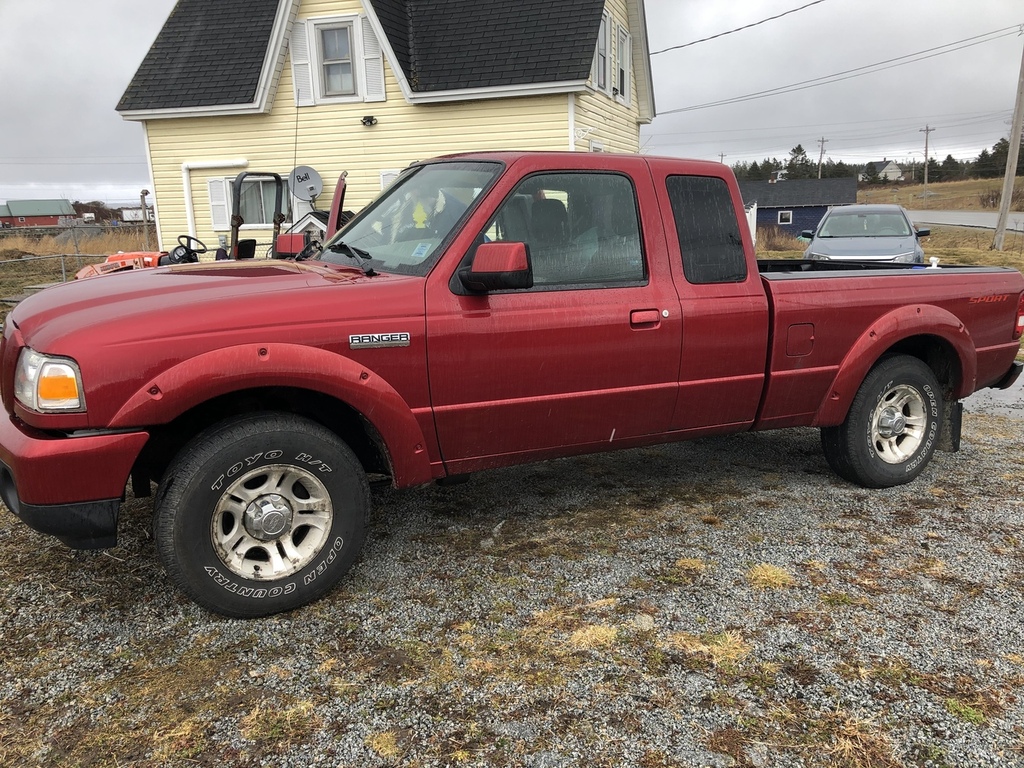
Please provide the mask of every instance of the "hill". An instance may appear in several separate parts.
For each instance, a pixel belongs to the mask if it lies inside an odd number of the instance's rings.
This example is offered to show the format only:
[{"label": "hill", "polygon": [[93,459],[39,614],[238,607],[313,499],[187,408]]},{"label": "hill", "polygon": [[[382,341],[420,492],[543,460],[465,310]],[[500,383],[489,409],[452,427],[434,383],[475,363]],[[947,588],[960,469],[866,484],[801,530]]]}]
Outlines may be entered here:
[{"label": "hill", "polygon": [[[928,183],[927,196],[922,196],[925,191],[924,185],[884,184],[858,189],[858,203],[897,203],[909,209],[922,210],[961,210],[998,211],[1000,193],[1002,185],[1002,179],[974,179],[961,181]],[[1011,210],[1024,212],[1024,177],[1017,177]]]}]

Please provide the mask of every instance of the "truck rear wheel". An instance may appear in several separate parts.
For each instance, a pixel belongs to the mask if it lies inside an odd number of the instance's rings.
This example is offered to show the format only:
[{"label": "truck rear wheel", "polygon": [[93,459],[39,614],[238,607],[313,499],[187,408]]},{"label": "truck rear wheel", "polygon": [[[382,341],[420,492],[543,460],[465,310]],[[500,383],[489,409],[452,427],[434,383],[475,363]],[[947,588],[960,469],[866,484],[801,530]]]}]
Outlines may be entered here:
[{"label": "truck rear wheel", "polygon": [[844,479],[869,488],[891,487],[913,481],[928,464],[936,448],[940,432],[943,408],[942,395],[937,379],[931,369],[919,359],[904,354],[882,358],[867,375],[854,398],[845,422],[839,426],[822,428],[821,439],[824,454],[831,468]]},{"label": "truck rear wheel", "polygon": [[157,550],[172,581],[201,606],[228,617],[251,618],[290,610],[322,597],[352,566],[362,546],[370,503],[368,482],[356,456],[336,435],[313,421],[285,414],[263,413],[226,421],[204,432],[183,449],[168,470],[157,497],[154,526]]}]

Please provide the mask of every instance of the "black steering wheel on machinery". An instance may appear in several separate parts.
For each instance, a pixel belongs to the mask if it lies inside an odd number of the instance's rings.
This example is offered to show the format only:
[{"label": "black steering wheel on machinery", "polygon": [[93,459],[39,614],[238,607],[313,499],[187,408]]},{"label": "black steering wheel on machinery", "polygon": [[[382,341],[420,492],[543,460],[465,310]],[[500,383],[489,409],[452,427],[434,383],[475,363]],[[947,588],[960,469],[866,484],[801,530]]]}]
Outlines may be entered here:
[{"label": "black steering wheel on machinery", "polygon": [[166,256],[162,256],[159,260],[159,265],[174,264],[197,263],[199,260],[199,255],[207,252],[207,248],[204,243],[196,238],[189,235],[180,235],[178,238],[179,245],[170,251]]}]

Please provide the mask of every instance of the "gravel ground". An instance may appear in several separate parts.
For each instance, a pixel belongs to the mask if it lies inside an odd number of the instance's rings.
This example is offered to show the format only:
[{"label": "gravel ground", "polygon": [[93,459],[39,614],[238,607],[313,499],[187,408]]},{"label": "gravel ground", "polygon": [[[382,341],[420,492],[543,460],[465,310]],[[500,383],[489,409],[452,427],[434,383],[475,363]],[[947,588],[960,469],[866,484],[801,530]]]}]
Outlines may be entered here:
[{"label": "gravel ground", "polygon": [[288,615],[253,621],[226,620],[206,613],[173,591],[157,563],[150,531],[151,500],[128,499],[119,549],[78,554],[29,530],[0,508],[0,766],[150,766],[643,766],[1024,766],[1024,549],[1023,396],[1019,386],[1007,396],[976,396],[968,405],[961,453],[939,455],[916,483],[872,492],[843,483],[828,471],[814,429],[750,434],[481,473],[465,486],[376,492],[369,541],[361,562],[328,598]]}]

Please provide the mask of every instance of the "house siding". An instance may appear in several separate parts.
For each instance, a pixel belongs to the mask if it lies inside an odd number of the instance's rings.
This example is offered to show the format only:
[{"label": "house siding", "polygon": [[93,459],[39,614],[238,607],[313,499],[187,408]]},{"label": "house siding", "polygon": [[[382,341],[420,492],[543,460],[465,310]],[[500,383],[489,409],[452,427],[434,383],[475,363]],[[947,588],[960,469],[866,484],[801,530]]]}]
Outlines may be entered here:
[{"label": "house siding", "polygon": [[[575,135],[571,138],[574,151],[589,151],[593,141],[601,144],[604,152],[635,153],[639,152],[639,112],[635,70],[630,60],[630,95],[628,106],[596,88],[592,80],[587,92],[576,96],[575,117]],[[628,9],[624,0],[610,0],[605,4],[612,23],[612,32],[610,36],[612,73],[614,79],[620,56],[617,31],[618,25],[629,29]]]}]

